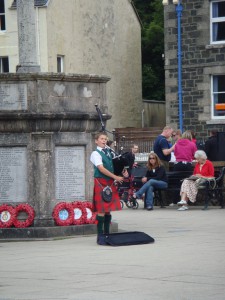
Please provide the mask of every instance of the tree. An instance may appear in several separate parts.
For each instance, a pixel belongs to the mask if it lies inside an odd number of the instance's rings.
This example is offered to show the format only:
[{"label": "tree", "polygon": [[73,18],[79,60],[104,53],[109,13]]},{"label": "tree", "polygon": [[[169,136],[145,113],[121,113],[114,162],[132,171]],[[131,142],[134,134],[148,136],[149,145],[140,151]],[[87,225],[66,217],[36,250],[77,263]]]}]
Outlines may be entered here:
[{"label": "tree", "polygon": [[165,101],[165,83],[164,62],[162,56],[164,52],[164,24],[163,9],[162,0],[133,0],[135,6],[140,17],[142,24],[142,80],[143,98],[146,99],[161,100]]}]

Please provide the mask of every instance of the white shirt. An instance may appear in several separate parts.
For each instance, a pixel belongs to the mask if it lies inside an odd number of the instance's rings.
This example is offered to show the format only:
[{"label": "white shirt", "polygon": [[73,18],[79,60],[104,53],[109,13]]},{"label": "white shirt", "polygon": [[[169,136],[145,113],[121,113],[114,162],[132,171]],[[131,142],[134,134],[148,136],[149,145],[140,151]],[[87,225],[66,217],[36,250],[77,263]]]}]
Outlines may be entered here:
[{"label": "white shirt", "polygon": [[[96,167],[100,165],[103,165],[102,158],[102,157],[96,150],[92,152],[90,158],[90,160]],[[100,151],[102,151],[103,148],[97,146],[97,149]]]}]

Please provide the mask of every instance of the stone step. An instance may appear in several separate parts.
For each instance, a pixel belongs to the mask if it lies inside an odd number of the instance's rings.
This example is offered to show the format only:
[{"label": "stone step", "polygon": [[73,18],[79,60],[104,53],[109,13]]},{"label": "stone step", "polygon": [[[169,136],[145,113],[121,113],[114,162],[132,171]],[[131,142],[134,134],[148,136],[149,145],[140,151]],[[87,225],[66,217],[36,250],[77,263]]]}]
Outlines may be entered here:
[{"label": "stone step", "polygon": [[[96,232],[97,227],[96,224],[83,224],[85,225],[64,226],[42,227],[37,227],[15,228],[0,228],[0,242],[6,241],[10,241],[33,240],[39,240],[48,239],[65,238],[70,236],[83,235],[89,235],[98,233]],[[118,223],[112,222],[111,227],[111,232],[118,232]]]}]

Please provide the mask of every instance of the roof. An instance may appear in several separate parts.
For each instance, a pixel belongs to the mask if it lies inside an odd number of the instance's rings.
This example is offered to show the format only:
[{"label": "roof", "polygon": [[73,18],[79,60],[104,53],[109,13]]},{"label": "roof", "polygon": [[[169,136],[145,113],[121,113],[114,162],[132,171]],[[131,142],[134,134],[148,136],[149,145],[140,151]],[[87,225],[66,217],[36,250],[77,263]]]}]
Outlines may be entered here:
[{"label": "roof", "polygon": [[136,15],[141,26],[142,28],[143,26],[143,24],[137,10],[135,5],[133,1],[134,0],[129,0],[133,8]]},{"label": "roof", "polygon": [[[47,6],[47,2],[50,0],[34,0],[34,5],[40,7]],[[16,0],[14,0],[12,4],[11,8],[16,8]]]}]

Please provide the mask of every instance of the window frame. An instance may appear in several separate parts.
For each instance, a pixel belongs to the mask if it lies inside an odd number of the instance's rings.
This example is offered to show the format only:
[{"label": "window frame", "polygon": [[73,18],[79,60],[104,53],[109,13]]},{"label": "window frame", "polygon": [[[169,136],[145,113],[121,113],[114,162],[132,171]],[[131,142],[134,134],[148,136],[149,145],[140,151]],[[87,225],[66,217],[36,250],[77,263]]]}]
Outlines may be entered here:
[{"label": "window frame", "polygon": [[[62,55],[57,55],[57,73],[63,73],[64,71],[64,65],[65,67],[64,60],[64,56]],[[58,59],[60,59],[60,72],[58,69],[59,64],[58,63]]]},{"label": "window frame", "polygon": [[220,94],[224,94],[224,99],[225,97],[225,90],[223,91],[214,91],[214,87],[213,82],[214,82],[214,78],[220,76],[224,76],[225,78],[225,74],[218,74],[214,75],[211,75],[211,119],[216,120],[220,119],[224,120],[225,118],[225,113],[224,111],[224,115],[220,116],[215,116],[214,114],[215,104],[216,104],[214,99],[215,95]]},{"label": "window frame", "polygon": [[[9,57],[7,56],[0,56],[0,74],[5,73],[9,73],[9,61]],[[4,66],[3,59],[7,59],[7,64],[8,64],[7,68],[8,70],[6,71],[3,70]]]},{"label": "window frame", "polygon": [[[2,0],[3,2],[3,8],[4,12],[2,14],[0,11],[0,32],[5,32],[6,31],[6,23],[5,8],[5,2],[6,1]],[[2,19],[4,19],[4,23],[5,27],[4,29],[2,29],[1,22]]]},{"label": "window frame", "polygon": [[212,0],[210,3],[210,44],[225,44],[225,39],[220,41],[213,41],[213,24],[216,23],[225,22],[225,16],[223,17],[221,17],[213,18],[213,3],[218,2],[225,2],[225,0]]}]

